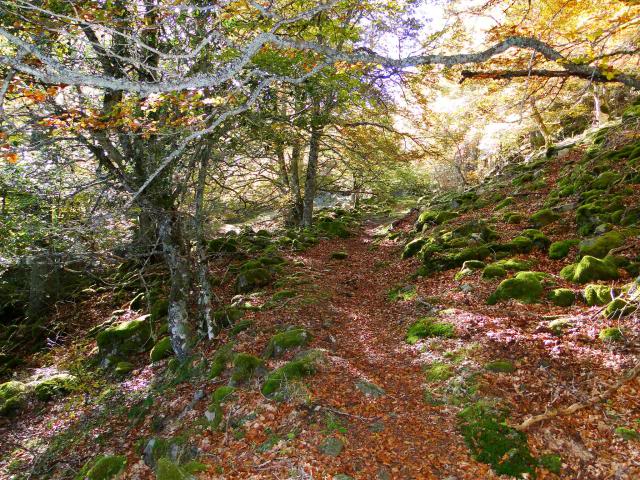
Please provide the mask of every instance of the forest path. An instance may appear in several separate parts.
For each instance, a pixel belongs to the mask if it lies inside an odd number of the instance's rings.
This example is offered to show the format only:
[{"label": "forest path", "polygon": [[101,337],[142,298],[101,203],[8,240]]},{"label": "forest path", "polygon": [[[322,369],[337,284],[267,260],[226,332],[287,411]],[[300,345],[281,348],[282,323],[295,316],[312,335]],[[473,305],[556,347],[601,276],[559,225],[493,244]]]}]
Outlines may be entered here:
[{"label": "forest path", "polygon": [[[424,401],[425,380],[424,365],[417,347],[409,346],[404,340],[407,327],[420,316],[416,302],[395,302],[387,297],[390,289],[407,283],[416,266],[413,261],[400,261],[398,246],[390,241],[377,241],[374,234],[379,222],[367,221],[357,235],[347,239],[337,239],[323,242],[302,254],[306,273],[314,278],[314,283],[327,293],[328,300],[305,311],[321,333],[314,343],[331,353],[332,366],[315,377],[312,386],[314,402],[343,413],[335,415],[347,426],[341,435],[346,445],[343,453],[334,459],[323,454],[321,460],[323,472],[344,472],[356,478],[368,479],[489,478],[493,476],[486,465],[475,462],[457,431],[455,411],[442,406],[432,406]],[[362,392],[368,386],[359,382],[369,382],[382,388],[385,393],[380,395]],[[330,260],[333,251],[345,251],[349,256],[343,260]],[[405,221],[407,229],[412,222]]]}]

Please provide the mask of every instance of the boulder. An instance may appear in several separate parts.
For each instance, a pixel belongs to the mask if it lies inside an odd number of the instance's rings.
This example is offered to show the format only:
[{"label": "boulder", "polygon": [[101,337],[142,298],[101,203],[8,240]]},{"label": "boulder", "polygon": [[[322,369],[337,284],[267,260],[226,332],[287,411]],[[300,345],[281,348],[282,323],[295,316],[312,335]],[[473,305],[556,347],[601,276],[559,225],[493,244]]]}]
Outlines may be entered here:
[{"label": "boulder", "polygon": [[548,254],[549,258],[558,260],[566,257],[573,246],[577,245],[579,241],[575,239],[570,239],[553,242],[549,247]]},{"label": "boulder", "polygon": [[608,259],[601,260],[591,256],[585,256],[577,263],[568,265],[560,271],[560,275],[563,279],[577,283],[585,283],[596,280],[614,280],[619,278],[618,268]]},{"label": "boulder", "polygon": [[517,273],[515,277],[502,281],[494,293],[487,300],[487,304],[495,304],[502,300],[514,299],[524,303],[535,303],[541,298],[543,291],[541,280],[544,274],[537,272],[522,271]]},{"label": "boulder", "polygon": [[282,355],[288,349],[306,345],[311,338],[310,334],[304,327],[297,327],[275,334],[268,343],[264,354],[265,358],[277,357]]},{"label": "boulder", "polygon": [[77,379],[75,376],[68,374],[63,373],[54,375],[39,382],[35,385],[34,391],[36,398],[42,401],[47,401],[56,396],[62,396],[72,392],[76,387],[77,383]]},{"label": "boulder", "polygon": [[21,382],[17,381],[9,381],[0,385],[0,416],[7,415],[14,413],[21,407],[25,400],[27,391],[27,386]]},{"label": "boulder", "polygon": [[615,231],[611,231],[599,236],[583,240],[579,245],[579,258],[588,255],[598,258],[603,258],[607,256],[610,250],[619,247],[624,244],[625,238],[620,232]]},{"label": "boulder", "polygon": [[96,337],[98,347],[101,356],[105,357],[110,356],[126,356],[143,352],[147,350],[150,346],[152,341],[151,336],[151,326],[147,315],[136,319],[120,323],[104,330],[98,333]]},{"label": "boulder", "polygon": [[548,298],[554,305],[559,306],[567,307],[573,304],[575,300],[575,294],[572,290],[565,288],[554,289],[554,290],[550,292]]},{"label": "boulder", "polygon": [[530,218],[530,222],[534,227],[539,228],[545,226],[554,222],[561,218],[560,215],[549,208],[545,208],[534,213]]},{"label": "boulder", "polygon": [[150,358],[151,362],[157,362],[163,359],[173,355],[174,353],[169,337],[164,337],[155,344],[150,353]]},{"label": "boulder", "polygon": [[[604,305],[610,302],[614,296],[618,295],[619,291],[609,286],[605,285],[594,284],[590,284],[585,287],[584,291],[584,295],[586,302],[588,306],[597,306]],[[613,296],[611,295],[613,290]]]},{"label": "boulder", "polygon": [[240,272],[236,278],[235,289],[236,293],[247,293],[266,286],[270,284],[272,280],[272,275],[267,269],[259,267],[259,268],[248,269]]}]

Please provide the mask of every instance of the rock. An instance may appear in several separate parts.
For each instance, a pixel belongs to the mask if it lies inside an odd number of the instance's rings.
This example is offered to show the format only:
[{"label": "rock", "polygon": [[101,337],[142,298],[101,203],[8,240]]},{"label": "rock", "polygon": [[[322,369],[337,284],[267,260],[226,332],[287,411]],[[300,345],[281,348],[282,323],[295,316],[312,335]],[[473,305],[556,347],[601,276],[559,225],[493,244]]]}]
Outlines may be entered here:
[{"label": "rock", "polygon": [[402,253],[402,259],[410,258],[418,253],[426,243],[426,240],[423,238],[418,238],[411,241],[406,244]]},{"label": "rock", "polygon": [[638,308],[636,304],[627,301],[621,298],[616,298],[608,304],[603,313],[607,318],[614,319],[618,319],[632,314],[636,312]]},{"label": "rock", "polygon": [[567,265],[560,272],[560,276],[566,280],[578,283],[585,283],[596,280],[614,280],[620,277],[617,267],[612,262],[607,259],[601,260],[591,256],[584,256],[579,263]]},{"label": "rock", "polygon": [[534,213],[530,218],[530,222],[534,227],[539,228],[547,225],[552,223],[556,221],[560,218],[560,215],[549,208],[545,208]]},{"label": "rock", "polygon": [[600,331],[598,337],[601,340],[605,342],[614,342],[621,341],[624,337],[623,331],[617,327],[608,327],[610,328],[605,328]]},{"label": "rock", "polygon": [[554,290],[550,292],[548,298],[554,305],[559,306],[567,307],[573,304],[575,300],[575,294],[572,290],[565,288],[554,289]]},{"label": "rock", "polygon": [[249,354],[243,353],[237,353],[233,359],[233,368],[230,380],[230,385],[236,385],[252,378],[254,374],[264,369],[264,362],[259,358]]},{"label": "rock", "polygon": [[266,268],[255,268],[242,271],[237,275],[235,286],[236,293],[246,293],[266,286],[270,284],[272,280],[272,275]]},{"label": "rock", "polygon": [[77,480],[108,480],[117,478],[124,469],[128,460],[126,458],[123,454],[122,456],[99,456],[87,462],[75,478]]},{"label": "rock", "polygon": [[189,445],[185,437],[179,436],[171,438],[153,438],[149,440],[145,446],[143,453],[143,459],[146,465],[155,470],[158,466],[161,459],[165,459],[177,464],[183,464],[195,458],[198,452],[197,448]]},{"label": "rock", "polygon": [[27,391],[27,386],[21,382],[15,381],[10,381],[0,385],[0,415],[8,415],[16,412],[21,407],[25,400]]},{"label": "rock", "polygon": [[218,309],[213,312],[213,320],[215,325],[219,328],[224,328],[233,325],[244,316],[244,310],[238,306],[231,305]]},{"label": "rock", "polygon": [[96,338],[100,355],[105,358],[108,356],[126,356],[143,352],[147,350],[151,343],[151,327],[148,319],[148,315],[118,324],[99,332]]},{"label": "rock", "polygon": [[624,236],[620,233],[615,231],[611,231],[600,236],[583,240],[579,245],[579,257],[583,257],[587,255],[597,258],[603,258],[607,256],[610,250],[619,247],[624,244]]},{"label": "rock", "polygon": [[562,319],[557,319],[549,322],[548,327],[553,334],[557,336],[564,334],[565,330],[573,327],[573,324],[571,320],[564,318],[560,318]]},{"label": "rock", "polygon": [[606,189],[621,179],[621,175],[615,172],[611,171],[601,173],[591,184],[591,187],[595,189]]},{"label": "rock", "polygon": [[369,382],[362,380],[360,380],[355,383],[356,388],[360,391],[365,395],[369,397],[378,398],[385,395],[385,391],[379,386]]},{"label": "rock", "polygon": [[311,338],[310,334],[304,327],[296,327],[276,334],[269,340],[264,355],[265,358],[277,357],[282,355],[288,349],[308,344]]},{"label": "rock", "polygon": [[503,300],[514,299],[518,300],[524,303],[535,303],[541,298],[543,291],[541,280],[544,274],[541,275],[541,272],[534,272],[525,271],[517,273],[513,278],[507,279],[501,282],[495,292],[488,298],[487,303],[491,305]]},{"label": "rock", "polygon": [[521,236],[529,238],[532,242],[533,247],[544,251],[550,246],[551,242],[548,238],[544,233],[537,229],[527,229],[521,232]]},{"label": "rock", "polygon": [[173,355],[174,353],[169,337],[164,337],[155,344],[150,353],[150,360],[154,363]]},{"label": "rock", "polygon": [[62,373],[50,377],[36,384],[34,391],[36,398],[42,401],[47,401],[56,396],[61,396],[69,393],[76,388],[77,380],[75,376]]},{"label": "rock", "polygon": [[585,287],[584,294],[585,299],[588,306],[597,306],[604,305],[610,302],[613,298],[619,294],[619,290],[606,285],[590,284]]},{"label": "rock", "polygon": [[507,271],[499,265],[491,264],[484,268],[482,275],[482,279],[486,279],[503,278],[507,276]]},{"label": "rock", "polygon": [[324,354],[319,350],[310,350],[300,354],[293,360],[271,372],[266,378],[262,388],[263,395],[267,396],[271,395],[281,388],[285,386],[287,382],[296,380],[314,373],[319,364],[324,359]]},{"label": "rock", "polygon": [[369,425],[369,429],[371,432],[378,433],[384,431],[385,427],[384,422],[380,421],[377,421]]},{"label": "rock", "polygon": [[461,284],[459,288],[463,293],[469,293],[474,290],[475,287],[472,284],[466,283],[462,284]]},{"label": "rock", "polygon": [[566,257],[572,247],[578,244],[578,240],[572,239],[568,239],[570,240],[565,240],[554,242],[550,245],[548,252],[549,258],[554,259],[561,259]]},{"label": "rock", "polygon": [[330,456],[335,457],[339,456],[344,448],[344,442],[336,437],[329,437],[323,441],[319,448],[319,451],[324,454]]},{"label": "rock", "polygon": [[468,269],[475,270],[484,268],[486,264],[483,262],[479,260],[468,260],[463,263],[462,268],[463,270]]},{"label": "rock", "polygon": [[346,260],[344,259],[348,258],[348,253],[343,251],[334,251],[336,252],[332,252],[330,256],[331,259],[340,260]]}]

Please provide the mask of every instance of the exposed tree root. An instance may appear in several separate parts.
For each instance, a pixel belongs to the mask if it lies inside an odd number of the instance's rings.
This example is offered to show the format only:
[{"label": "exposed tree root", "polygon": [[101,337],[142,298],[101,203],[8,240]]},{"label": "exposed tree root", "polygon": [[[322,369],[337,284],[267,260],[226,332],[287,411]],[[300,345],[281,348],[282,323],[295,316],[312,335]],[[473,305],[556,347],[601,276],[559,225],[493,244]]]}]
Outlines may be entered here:
[{"label": "exposed tree root", "polygon": [[553,418],[559,416],[563,416],[570,415],[577,411],[587,408],[608,399],[620,388],[635,378],[640,374],[640,361],[634,367],[626,372],[617,382],[602,393],[594,396],[585,402],[577,402],[563,409],[553,409],[541,414],[530,417],[521,423],[511,426],[517,430],[522,431],[526,430],[533,425]]}]

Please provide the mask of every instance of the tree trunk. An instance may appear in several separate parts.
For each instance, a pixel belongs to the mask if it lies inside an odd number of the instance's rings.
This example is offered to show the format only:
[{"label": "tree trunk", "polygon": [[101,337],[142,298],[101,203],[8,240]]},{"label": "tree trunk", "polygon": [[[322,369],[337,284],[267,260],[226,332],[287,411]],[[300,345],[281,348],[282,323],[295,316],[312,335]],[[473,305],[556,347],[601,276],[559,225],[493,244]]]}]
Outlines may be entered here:
[{"label": "tree trunk", "polygon": [[168,211],[163,217],[160,224],[159,233],[163,248],[165,259],[170,271],[170,288],[168,312],[168,324],[171,344],[178,360],[182,361],[187,358],[190,349],[191,331],[189,323],[187,305],[190,282],[189,271],[189,266],[184,254],[184,249],[179,225],[174,213]]},{"label": "tree trunk", "polygon": [[300,142],[296,140],[292,147],[291,157],[289,169],[290,173],[290,191],[292,203],[288,223],[292,225],[299,225],[302,219],[303,201],[301,194],[300,181],[300,163],[301,151]]},{"label": "tree trunk", "polygon": [[531,103],[532,115],[535,122],[544,138],[545,143],[545,147],[549,147],[550,143],[550,132],[547,127],[534,101],[532,99]]},{"label": "tree trunk", "polygon": [[602,123],[601,112],[601,102],[599,93],[597,85],[592,85],[592,89],[594,101],[594,125],[598,126]]},{"label": "tree trunk", "polygon": [[314,200],[316,193],[316,184],[320,141],[322,134],[322,128],[317,126],[312,126],[309,148],[305,185],[302,220],[301,225],[306,227],[311,226],[313,219],[313,212]]},{"label": "tree trunk", "polygon": [[32,256],[29,260],[30,269],[29,290],[29,299],[27,309],[27,316],[31,322],[38,321],[46,309],[47,303],[47,280],[50,275],[47,258],[44,254],[38,256]]}]

